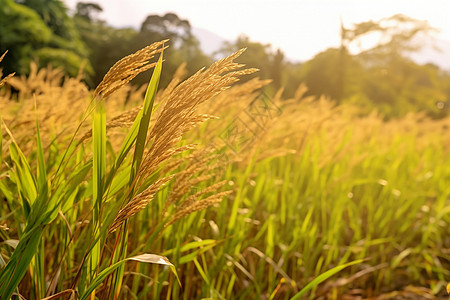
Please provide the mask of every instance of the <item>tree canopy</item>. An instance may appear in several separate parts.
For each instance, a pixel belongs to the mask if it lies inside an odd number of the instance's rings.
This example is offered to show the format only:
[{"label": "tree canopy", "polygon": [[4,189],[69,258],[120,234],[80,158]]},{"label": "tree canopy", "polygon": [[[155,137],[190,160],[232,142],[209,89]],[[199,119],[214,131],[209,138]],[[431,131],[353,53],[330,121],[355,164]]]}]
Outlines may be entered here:
[{"label": "tree canopy", "polygon": [[[76,12],[74,16],[75,24],[80,33],[82,38],[90,49],[89,58],[94,70],[94,74],[91,78],[91,84],[94,85],[101,81],[102,77],[115,62],[127,55],[154,42],[169,39],[168,43],[169,47],[165,52],[165,71],[162,76],[160,85],[165,86],[171,79],[171,73],[172,75],[181,63],[188,62],[187,70],[190,75],[199,69],[208,65],[211,63],[211,59],[202,52],[198,42],[191,32],[191,27],[189,22],[180,18],[175,13],[168,13],[162,16],[156,15],[149,15],[142,24],[140,30],[129,28],[114,28],[96,17],[95,14],[101,11],[101,7],[93,3],[83,3],[78,3]],[[147,82],[149,77],[148,72],[140,75],[133,81],[137,84],[143,84]]]},{"label": "tree canopy", "polygon": [[80,37],[72,19],[67,15],[67,10],[61,1],[55,0],[23,0],[20,4],[10,0],[0,0],[0,52],[4,52],[9,49],[10,57],[5,61],[4,69],[8,72],[28,73],[30,61],[37,60],[40,66],[45,66],[50,63],[56,67],[61,67],[73,76],[77,74],[81,66],[85,66],[87,72],[92,72],[91,68],[87,58],[88,49]]},{"label": "tree canopy", "polygon": [[[417,43],[418,37],[428,34],[434,30],[427,22],[413,19],[403,15],[396,15],[381,20],[358,23],[349,28],[341,27],[341,47],[337,49],[328,49],[304,64],[300,70],[301,80],[305,82],[309,89],[309,93],[317,95],[324,94],[339,102],[351,102],[362,106],[370,110],[375,108],[386,116],[390,117],[403,115],[413,111],[424,111],[434,116],[439,116],[445,113],[436,106],[436,102],[447,101],[449,94],[442,88],[449,79],[449,75],[433,65],[418,65],[407,56],[410,52],[418,51],[422,45]],[[360,51],[355,54],[350,53],[351,49]],[[367,46],[367,40],[373,42]]]}]

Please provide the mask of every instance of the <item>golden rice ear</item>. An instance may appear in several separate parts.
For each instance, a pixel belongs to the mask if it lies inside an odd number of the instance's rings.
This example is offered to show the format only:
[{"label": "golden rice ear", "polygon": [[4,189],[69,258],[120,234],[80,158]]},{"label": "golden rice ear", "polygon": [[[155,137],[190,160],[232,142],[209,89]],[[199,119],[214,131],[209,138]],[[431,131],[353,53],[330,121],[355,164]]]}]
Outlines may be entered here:
[{"label": "golden rice ear", "polygon": [[153,200],[155,194],[171,180],[175,176],[173,175],[171,176],[163,177],[155,182],[142,192],[134,197],[131,201],[126,204],[117,214],[113,222],[110,226],[108,232],[111,233],[121,226],[123,222],[131,217],[144,208],[147,204]]},{"label": "golden rice ear", "polygon": [[179,142],[184,134],[192,129],[199,124],[213,117],[196,113],[198,106],[202,103],[207,101],[229,87],[238,80],[240,76],[253,73],[257,69],[246,69],[238,70],[244,65],[233,62],[244,50],[243,49],[213,64],[207,69],[202,69],[192,76],[178,85],[162,100],[161,109],[150,132],[149,138],[152,142],[152,146],[147,153],[144,158],[139,171],[137,177],[144,178],[155,171],[162,163],[178,152],[173,150]]},{"label": "golden rice ear", "polygon": [[225,191],[214,194],[202,199],[196,199],[197,194],[192,196],[187,199],[183,206],[177,209],[169,221],[164,225],[164,229],[171,225],[180,219],[190,214],[198,211],[203,210],[213,205],[220,203],[224,197],[230,196],[234,191]]},{"label": "golden rice ear", "polygon": [[[138,182],[137,186],[143,182],[171,158],[184,151],[194,149],[195,145],[188,144],[183,146],[178,145],[183,135],[199,124],[213,118],[214,116],[196,113],[198,106],[229,87],[238,80],[240,76],[253,73],[256,69],[239,69],[244,66],[232,61],[245,50],[241,50],[215,63],[209,68],[198,72],[180,84],[178,79],[174,81],[168,93],[163,94],[161,109],[152,127],[148,141],[149,147],[136,176]],[[103,81],[96,90],[96,96],[100,95],[105,97],[118,87],[127,82],[142,69],[152,65],[142,66],[143,61],[148,61],[139,56],[146,56],[137,53],[118,62],[108,73]],[[212,195],[206,195],[215,192],[225,185],[225,181],[212,185],[190,196],[177,207],[175,214],[166,226],[191,213],[203,209],[220,202],[223,197],[229,195],[231,191],[220,192]],[[110,233],[120,227],[123,222],[144,208],[153,198],[157,191],[178,174],[174,174],[156,181],[143,192],[133,197],[117,214],[109,229]],[[204,166],[200,168],[193,163],[193,169],[178,175],[178,179],[189,180],[186,186],[189,190],[191,186],[203,180],[210,180],[212,175],[202,174],[199,178],[191,180],[190,176],[198,172],[207,171],[210,167],[207,162],[208,157],[204,157]],[[164,49],[163,42],[151,45],[147,52],[152,54],[160,52]],[[135,65],[132,69],[124,64],[133,64]],[[119,74],[125,70],[129,74]],[[172,195],[172,198],[178,198],[179,195]],[[157,49],[160,45],[163,49]]]},{"label": "golden rice ear", "polygon": [[94,92],[94,98],[98,96],[105,98],[121,87],[128,83],[139,74],[154,67],[157,63],[150,63],[150,61],[156,54],[161,53],[168,47],[163,44],[169,40],[164,40],[152,44],[138,51],[123,58],[113,65],[104,77],[102,81],[97,87]]}]

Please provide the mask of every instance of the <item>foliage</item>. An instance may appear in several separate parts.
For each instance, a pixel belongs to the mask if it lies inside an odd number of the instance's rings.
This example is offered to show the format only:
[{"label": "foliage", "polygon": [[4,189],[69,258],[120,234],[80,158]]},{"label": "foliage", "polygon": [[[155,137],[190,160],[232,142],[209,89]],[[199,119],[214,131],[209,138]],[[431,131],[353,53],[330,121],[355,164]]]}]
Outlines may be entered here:
[{"label": "foliage", "polygon": [[87,2],[78,2],[76,8],[76,12],[75,16],[78,17],[84,18],[88,21],[93,21],[97,18],[93,15],[95,15],[103,10],[101,6],[95,3]]},{"label": "foliage", "polygon": [[103,76],[116,61],[133,51],[139,50],[138,48],[130,47],[136,35],[136,31],[130,28],[120,29],[115,29],[101,21],[87,18],[81,14],[82,10],[74,16],[74,21],[82,39],[86,45],[89,45],[89,59],[94,71],[92,76],[89,78],[88,83],[91,87],[101,82]]},{"label": "foliage", "polygon": [[[361,88],[361,74],[365,73],[359,62],[345,52],[344,55],[341,50],[342,49],[331,48],[318,54],[312,59],[304,64],[299,72],[303,82],[308,86],[308,91],[307,95],[318,95],[323,94],[328,96],[332,99],[339,99],[346,98],[355,93],[355,89]],[[342,89],[342,75],[338,71],[341,67],[342,54],[345,58],[347,67],[346,70],[345,78],[347,78],[345,93]]]},{"label": "foliage", "polygon": [[[420,45],[414,44],[418,36],[426,34],[433,30],[426,22],[419,21],[402,15],[395,15],[376,22],[372,21],[354,24],[352,28],[341,28],[342,42],[340,49],[328,49],[304,64],[300,71],[300,78],[309,88],[308,94],[315,95],[325,94],[340,103],[345,102],[360,105],[368,113],[375,109],[387,118],[403,116],[410,112],[425,112],[432,117],[443,117],[447,112],[435,106],[437,102],[445,102],[448,98],[444,90],[445,85],[449,78],[435,66],[428,65],[420,66],[406,56],[408,52],[420,50]],[[351,54],[350,50],[358,44],[366,45],[366,48],[360,49],[358,54]],[[375,44],[371,44],[368,49],[366,40],[375,36],[380,38]]]},{"label": "foliage", "polygon": [[[166,68],[169,74],[173,74],[181,63],[186,62],[188,74],[191,75],[199,69],[211,63],[211,59],[201,52],[198,40],[191,34],[191,26],[188,20],[180,19],[175,13],[167,13],[163,16],[155,15],[149,15],[142,23],[140,30],[131,43],[135,47],[140,47],[146,43],[163,39],[168,38],[171,46],[167,52],[167,58],[169,62]],[[171,75],[161,77],[162,82],[162,86],[166,86],[171,80]]]},{"label": "foliage", "polygon": [[418,51],[423,45],[417,43],[417,37],[427,35],[436,30],[429,25],[427,21],[423,21],[417,20],[402,14],[397,14],[390,17],[381,19],[377,22],[371,21],[353,24],[352,28],[346,28],[342,25],[341,32],[341,42],[343,47],[348,48],[356,44],[362,45],[366,44],[363,40],[368,38],[368,36],[377,37],[377,42],[367,49],[361,48],[359,55],[363,57],[368,64],[373,64],[373,61],[377,61],[378,65],[382,61],[386,61],[397,56],[402,56],[410,52]]},{"label": "foliage", "polygon": [[2,53],[8,50],[10,51],[11,59],[3,63],[3,68],[7,73],[15,71],[25,73],[29,66],[33,51],[49,42],[51,38],[51,31],[40,18],[38,14],[31,9],[16,3],[12,0],[2,0],[0,7],[0,50]]},{"label": "foliage", "polygon": [[2,0],[0,7],[0,52],[10,51],[11,55],[11,59],[5,63],[4,69],[9,72],[17,71],[21,74],[27,74],[29,71],[30,60],[36,59],[40,62],[40,66],[47,66],[48,63],[55,61],[56,66],[63,67],[70,75],[75,76],[83,65],[87,72],[93,72],[86,58],[87,52],[86,47],[80,39],[77,31],[72,20],[67,14],[66,10],[61,1],[57,0],[48,1],[32,0],[22,1],[20,5],[12,0]]}]

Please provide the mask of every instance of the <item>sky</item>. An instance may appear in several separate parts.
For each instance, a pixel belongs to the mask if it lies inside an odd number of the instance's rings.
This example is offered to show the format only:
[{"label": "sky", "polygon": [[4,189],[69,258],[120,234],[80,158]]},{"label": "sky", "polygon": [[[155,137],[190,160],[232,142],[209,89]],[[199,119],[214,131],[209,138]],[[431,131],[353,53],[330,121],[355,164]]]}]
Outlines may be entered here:
[{"label": "sky", "polygon": [[[341,17],[345,27],[355,23],[371,20],[376,21],[399,13],[404,14],[419,20],[427,20],[430,25],[440,30],[436,38],[450,41],[450,23],[449,18],[450,0],[306,0],[162,0],[158,1],[144,0],[81,0],[85,2],[94,2],[100,4],[104,11],[98,16],[114,27],[133,27],[138,28],[148,15],[155,14],[163,15],[168,12],[175,12],[180,18],[189,20],[192,26],[208,30],[228,40],[233,41],[241,34],[249,36],[250,40],[266,44],[271,44],[274,49],[280,48],[288,58],[300,61],[308,60],[318,53],[330,47],[338,47],[340,40],[339,32]],[[70,9],[74,9],[78,0],[63,0]]]}]

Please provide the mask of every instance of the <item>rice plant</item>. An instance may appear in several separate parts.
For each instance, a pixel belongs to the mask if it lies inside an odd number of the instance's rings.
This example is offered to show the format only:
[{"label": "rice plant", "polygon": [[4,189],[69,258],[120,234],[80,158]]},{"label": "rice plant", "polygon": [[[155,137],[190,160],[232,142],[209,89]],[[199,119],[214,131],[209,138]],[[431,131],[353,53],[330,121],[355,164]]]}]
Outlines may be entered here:
[{"label": "rice plant", "polygon": [[[172,168],[169,173],[162,170],[173,157],[186,151],[195,149],[195,145],[182,145],[182,136],[193,128],[212,117],[197,113],[197,107],[236,81],[239,76],[252,73],[252,69],[236,70],[242,66],[232,61],[241,53],[235,54],[196,74],[188,80],[177,85],[167,97],[159,101],[156,116],[151,123],[163,59],[162,55],[165,41],[151,45],[122,59],[113,66],[93,93],[90,100],[78,99],[87,105],[85,112],[65,110],[64,114],[77,114],[78,124],[72,131],[46,132],[48,140],[44,147],[40,129],[37,94],[33,92],[35,119],[35,137],[34,146],[28,147],[26,156],[12,133],[24,124],[1,124],[5,133],[3,144],[9,148],[5,153],[1,189],[9,209],[5,218],[14,219],[14,231],[5,232],[5,240],[11,248],[5,254],[4,264],[0,274],[0,294],[2,299],[9,299],[13,294],[18,295],[27,291],[27,298],[45,298],[60,293],[83,299],[119,297],[121,291],[125,261],[136,261],[166,265],[177,278],[176,270],[166,257],[147,253],[129,256],[128,245],[129,219],[142,210],[152,201],[156,193],[171,182],[191,188],[198,182],[183,182],[200,170]],[[183,199],[177,194],[167,203],[167,207],[176,202],[177,206],[161,218],[158,228],[153,228],[153,236],[157,237],[166,228],[181,218],[219,202],[229,191],[217,192],[224,184],[208,184],[190,197]],[[105,107],[108,97],[140,73],[154,67],[141,109],[126,112],[108,122]],[[133,119],[118,151],[114,150],[106,135],[109,127],[128,127]],[[23,143],[31,142],[28,134],[20,138]],[[91,129],[83,133],[86,123],[91,122]],[[160,55],[157,62],[150,62],[156,55]],[[16,235],[16,239],[9,239],[10,234]],[[41,94],[54,92],[50,89]],[[147,245],[151,248],[152,238]]]}]

